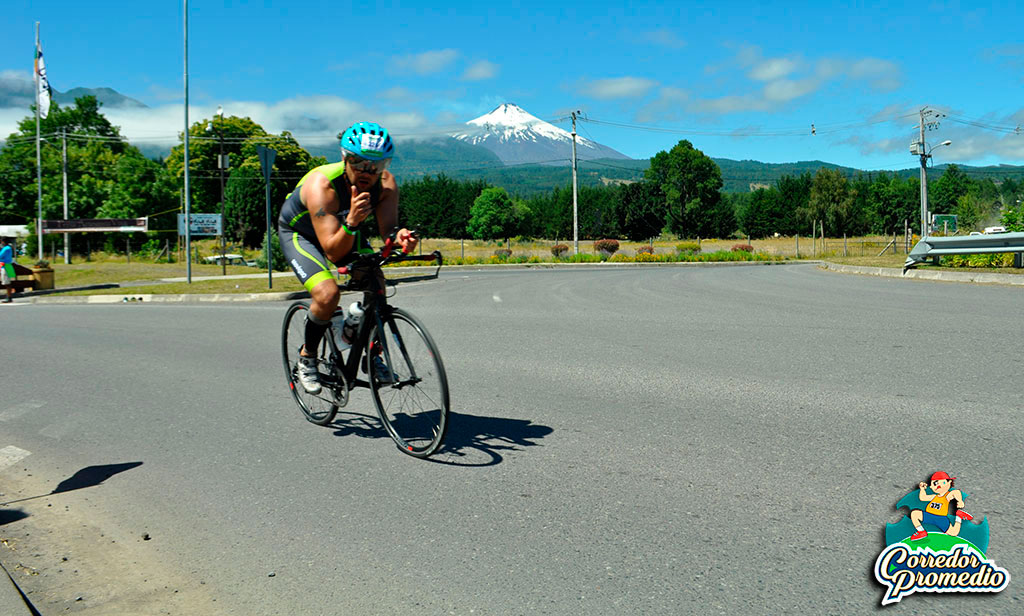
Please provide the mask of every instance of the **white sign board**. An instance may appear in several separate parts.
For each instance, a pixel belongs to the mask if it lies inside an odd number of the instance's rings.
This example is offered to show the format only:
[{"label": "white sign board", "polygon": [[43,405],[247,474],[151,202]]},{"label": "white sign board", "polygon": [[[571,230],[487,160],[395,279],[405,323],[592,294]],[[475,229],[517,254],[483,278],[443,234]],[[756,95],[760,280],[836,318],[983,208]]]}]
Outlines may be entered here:
[{"label": "white sign board", "polygon": [[[202,214],[190,214],[190,236],[202,235],[211,236],[218,236],[222,234],[222,218],[220,214]],[[185,214],[178,214],[178,235],[183,236],[186,234],[185,229]]]}]

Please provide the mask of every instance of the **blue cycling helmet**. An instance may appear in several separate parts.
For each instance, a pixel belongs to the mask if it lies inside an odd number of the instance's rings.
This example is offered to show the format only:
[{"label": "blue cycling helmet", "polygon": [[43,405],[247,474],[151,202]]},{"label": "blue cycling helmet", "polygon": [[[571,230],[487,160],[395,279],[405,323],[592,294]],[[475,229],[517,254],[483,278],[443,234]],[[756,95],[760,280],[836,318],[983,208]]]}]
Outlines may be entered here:
[{"label": "blue cycling helmet", "polygon": [[391,159],[394,154],[394,144],[387,130],[378,124],[370,122],[357,122],[347,129],[341,134],[341,147],[343,151],[368,160],[378,160]]}]

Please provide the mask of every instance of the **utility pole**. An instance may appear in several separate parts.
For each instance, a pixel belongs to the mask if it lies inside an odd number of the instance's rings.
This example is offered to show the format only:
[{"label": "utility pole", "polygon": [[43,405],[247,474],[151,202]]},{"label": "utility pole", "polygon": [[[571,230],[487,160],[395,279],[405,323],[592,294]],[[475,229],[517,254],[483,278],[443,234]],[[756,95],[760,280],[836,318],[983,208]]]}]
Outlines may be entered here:
[{"label": "utility pole", "polygon": [[572,168],[573,190],[573,225],[574,247],[574,254],[579,254],[578,228],[577,183],[577,163],[576,140],[577,135],[576,130],[576,123],[577,111],[571,112],[572,122]]},{"label": "utility pole", "polygon": [[[225,194],[225,170],[230,167],[230,163],[224,152],[224,143],[222,131],[222,125],[218,125],[215,130],[219,143],[218,167],[220,175],[220,197],[221,221],[222,275],[226,275],[226,241],[225,234],[226,228],[224,200]],[[223,108],[219,106],[212,123],[216,123],[217,119],[223,121]]]},{"label": "utility pole", "polygon": [[[61,131],[62,145],[62,164],[63,186],[63,207],[64,219],[68,220],[69,215],[68,194],[67,159],[67,154],[66,133],[63,127]],[[65,264],[70,264],[70,233],[65,232],[64,234],[64,254]]]},{"label": "utility pole", "polygon": [[[920,159],[921,231],[921,238],[928,236],[929,217],[928,206],[927,173],[927,160],[932,156],[927,148],[924,135],[926,128],[930,131],[939,127],[938,118],[944,117],[942,114],[924,107],[920,110],[919,137],[918,141],[912,145],[911,152],[918,155]],[[950,145],[951,141],[947,140],[939,144],[939,146]],[[926,117],[935,116],[935,120],[926,123]]]},{"label": "utility pole", "polygon": [[925,238],[928,234],[928,224],[927,217],[928,213],[927,204],[927,186],[926,171],[927,157],[925,149],[925,141],[924,137],[925,125],[925,116],[926,108],[920,109],[919,136],[918,149],[920,156],[920,184],[921,206],[921,239]]},{"label": "utility pole", "polygon": [[191,235],[190,202],[189,147],[188,82],[188,0],[184,0],[184,133],[184,199],[185,221],[185,232],[187,275],[187,283],[191,285]]},{"label": "utility pole", "polygon": [[[38,245],[38,260],[43,261],[42,207],[41,161],[40,126],[40,79],[38,67],[34,70],[36,125],[36,148],[37,170],[38,206],[37,231]],[[36,48],[35,53],[37,54],[36,63],[39,63],[38,56],[40,43],[39,32],[39,28],[40,22],[36,22]]]}]

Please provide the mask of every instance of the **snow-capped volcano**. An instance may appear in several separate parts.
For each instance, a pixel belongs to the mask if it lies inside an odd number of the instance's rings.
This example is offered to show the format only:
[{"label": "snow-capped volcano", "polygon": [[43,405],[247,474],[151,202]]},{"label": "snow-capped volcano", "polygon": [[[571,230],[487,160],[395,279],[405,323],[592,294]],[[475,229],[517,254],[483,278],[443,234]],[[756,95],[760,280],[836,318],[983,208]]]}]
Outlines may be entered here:
[{"label": "snow-capped volcano", "polygon": [[[536,163],[551,164],[570,164],[572,153],[572,136],[570,132],[539,119],[513,103],[504,103],[491,112],[467,122],[467,130],[451,135],[457,139],[475,145],[483,146],[494,153],[506,164]],[[625,155],[577,134],[577,159],[613,158],[628,159]]]}]

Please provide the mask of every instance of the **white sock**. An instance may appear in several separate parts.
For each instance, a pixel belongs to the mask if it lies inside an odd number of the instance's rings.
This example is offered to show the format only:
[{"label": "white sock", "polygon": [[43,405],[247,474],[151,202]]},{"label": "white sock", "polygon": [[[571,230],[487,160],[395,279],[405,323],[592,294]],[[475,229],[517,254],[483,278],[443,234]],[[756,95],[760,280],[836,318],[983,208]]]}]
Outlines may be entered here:
[{"label": "white sock", "polygon": [[919,532],[923,532],[924,531],[923,527],[919,525],[915,525],[915,527]]}]

